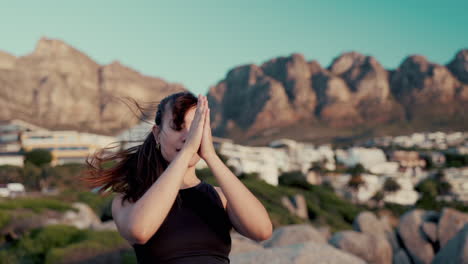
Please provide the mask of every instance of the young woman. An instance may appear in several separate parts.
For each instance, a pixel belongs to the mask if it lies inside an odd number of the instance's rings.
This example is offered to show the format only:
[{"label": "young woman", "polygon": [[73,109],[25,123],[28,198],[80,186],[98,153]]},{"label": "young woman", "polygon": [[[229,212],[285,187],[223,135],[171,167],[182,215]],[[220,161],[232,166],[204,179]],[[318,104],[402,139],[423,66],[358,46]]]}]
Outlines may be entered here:
[{"label": "young woman", "polygon": [[[217,155],[213,146],[210,124],[210,111],[206,97],[199,94],[198,98],[187,92],[171,94],[160,102],[151,132],[142,144],[104,158],[97,154],[89,164],[90,168],[87,180],[92,186],[100,186],[102,190],[111,190],[117,193],[112,203],[112,213],[119,232],[133,246],[139,263],[202,263],[206,264],[229,263],[229,254],[231,247],[230,231],[232,227],[241,234],[253,240],[260,241],[268,239],[272,233],[272,224],[265,208],[231,171],[224,164]],[[195,167],[200,158],[206,162],[220,186],[215,187],[199,179],[196,174]],[[111,161],[118,162],[106,170],[102,165]]]}]

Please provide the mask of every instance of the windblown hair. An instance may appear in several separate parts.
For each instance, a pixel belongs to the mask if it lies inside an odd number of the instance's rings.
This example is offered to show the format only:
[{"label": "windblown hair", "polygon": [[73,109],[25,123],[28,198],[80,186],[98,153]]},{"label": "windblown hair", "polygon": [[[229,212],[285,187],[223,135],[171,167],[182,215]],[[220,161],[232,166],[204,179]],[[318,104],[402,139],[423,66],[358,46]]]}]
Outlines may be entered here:
[{"label": "windblown hair", "polygon": [[[91,188],[99,188],[98,193],[110,192],[114,192],[123,194],[122,203],[126,200],[133,203],[140,199],[164,171],[167,167],[168,163],[163,157],[160,150],[156,146],[156,142],[151,130],[141,145],[134,146],[126,149],[115,152],[110,151],[111,148],[104,148],[97,152],[86,160],[87,169],[82,180]],[[155,123],[162,131],[163,127],[163,117],[166,111],[172,110],[172,117],[173,121],[171,125],[176,130],[181,130],[186,112],[197,104],[198,100],[192,93],[186,92],[181,92],[170,95],[162,100],[158,105],[155,117]],[[145,110],[135,101],[133,101],[140,112],[144,114]]]}]

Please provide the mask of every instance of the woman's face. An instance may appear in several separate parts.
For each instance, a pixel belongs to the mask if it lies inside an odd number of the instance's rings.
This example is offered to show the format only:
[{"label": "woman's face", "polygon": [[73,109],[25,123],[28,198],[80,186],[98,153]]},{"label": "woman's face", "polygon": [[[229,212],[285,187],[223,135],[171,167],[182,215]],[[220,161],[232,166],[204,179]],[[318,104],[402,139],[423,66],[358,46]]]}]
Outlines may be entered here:
[{"label": "woman's face", "polygon": [[[158,129],[156,125],[153,128],[153,134],[157,136],[155,136],[156,141],[160,143],[161,152],[164,158],[168,163],[172,162],[178,153],[183,147],[195,113],[197,107],[191,107],[186,113],[184,118],[184,122],[181,127],[181,130],[177,131],[173,122],[171,109],[166,109],[162,119],[162,129]],[[189,165],[190,167],[195,166],[200,159],[200,157],[196,152],[190,161]]]}]

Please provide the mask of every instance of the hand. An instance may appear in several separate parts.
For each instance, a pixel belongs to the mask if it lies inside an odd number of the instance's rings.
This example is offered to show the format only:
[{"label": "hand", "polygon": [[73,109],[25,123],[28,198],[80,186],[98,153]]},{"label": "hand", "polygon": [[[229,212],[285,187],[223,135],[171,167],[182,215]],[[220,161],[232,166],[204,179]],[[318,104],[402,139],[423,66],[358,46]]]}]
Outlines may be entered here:
[{"label": "hand", "polygon": [[206,117],[207,107],[207,101],[205,96],[199,95],[198,100],[196,111],[190,127],[183,149],[190,151],[191,153],[195,153],[199,150],[203,133],[203,130]]},{"label": "hand", "polygon": [[199,154],[202,159],[206,160],[212,157],[217,154],[216,153],[213,144],[211,129],[210,122],[210,110],[208,104],[206,100],[207,110],[205,113],[205,119],[202,138],[201,143]]}]

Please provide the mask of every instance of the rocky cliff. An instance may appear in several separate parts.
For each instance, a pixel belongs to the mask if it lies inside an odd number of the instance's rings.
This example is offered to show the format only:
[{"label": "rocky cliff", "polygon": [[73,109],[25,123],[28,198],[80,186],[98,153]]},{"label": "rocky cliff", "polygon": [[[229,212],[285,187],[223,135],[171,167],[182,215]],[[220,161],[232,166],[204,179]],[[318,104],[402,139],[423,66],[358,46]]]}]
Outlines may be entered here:
[{"label": "rocky cliff", "polygon": [[42,38],[32,53],[21,57],[16,57],[0,51],[0,120],[16,118],[24,120],[31,123],[53,129],[73,129],[83,131],[90,131],[105,134],[111,134],[136,124],[138,120],[130,103],[124,103],[126,97],[130,97],[140,102],[158,101],[168,94],[186,89],[181,85],[168,83],[162,79],[145,76],[117,62],[102,66],[98,64],[81,52],[59,40]]},{"label": "rocky cliff", "polygon": [[315,132],[314,127],[328,127],[328,136],[332,137],[338,135],[337,131],[392,126],[404,125],[406,129],[428,129],[467,128],[468,117],[465,113],[468,108],[468,50],[461,50],[447,66],[430,63],[425,57],[418,55],[408,56],[396,70],[386,70],[375,58],[355,52],[345,53],[334,59],[330,66],[325,68],[315,61],[308,61],[300,54],[272,59],[259,66],[255,65],[246,65],[234,68],[227,74],[226,78],[211,88],[208,95],[213,111],[213,126],[216,135],[230,137],[241,141],[248,142],[260,137],[273,134],[277,136],[294,135],[296,139],[308,139]]}]

